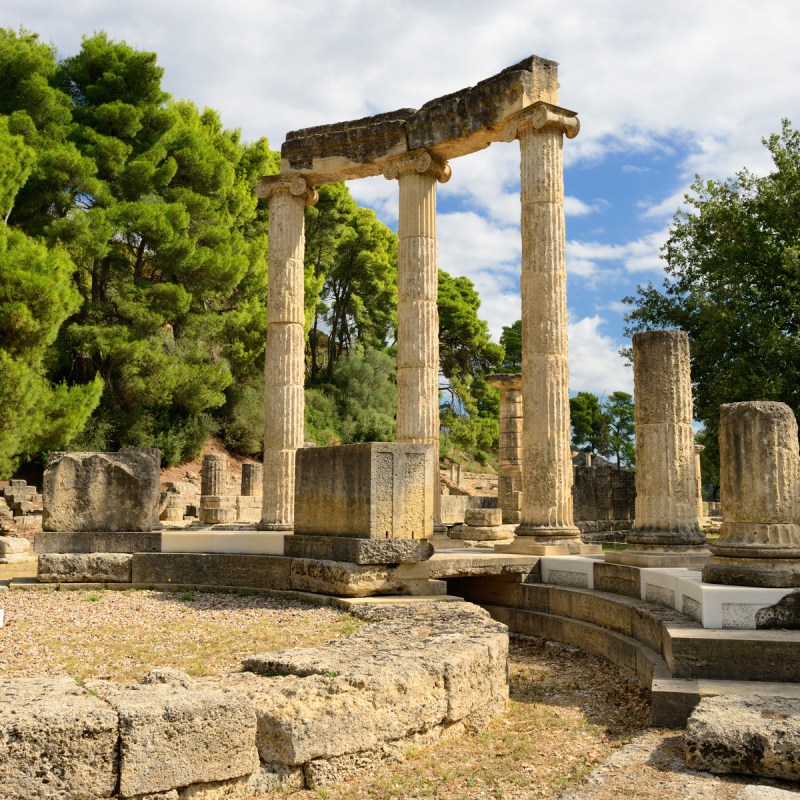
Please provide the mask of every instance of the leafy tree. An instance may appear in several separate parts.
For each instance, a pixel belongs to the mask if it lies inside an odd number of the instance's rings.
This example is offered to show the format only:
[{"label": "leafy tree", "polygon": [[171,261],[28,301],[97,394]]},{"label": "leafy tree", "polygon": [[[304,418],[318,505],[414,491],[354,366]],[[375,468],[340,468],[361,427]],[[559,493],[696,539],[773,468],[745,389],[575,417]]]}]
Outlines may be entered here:
[{"label": "leafy tree", "polygon": [[602,405],[602,411],[606,421],[607,429],[607,447],[606,452],[615,457],[617,469],[624,467],[629,468],[635,465],[634,420],[634,406],[632,396],[625,392],[615,390]]},{"label": "leafy tree", "polygon": [[522,360],[521,320],[518,320],[510,326],[503,326],[500,338],[500,345],[504,348],[505,354],[501,365],[500,370],[506,372],[521,372]]},{"label": "leafy tree", "polygon": [[[686,200],[691,209],[676,213],[662,255],[665,260],[667,276],[661,287],[639,285],[636,296],[624,298],[633,308],[627,316],[628,332],[665,327],[685,329],[692,343],[691,367],[694,384],[695,416],[704,422],[706,434],[712,441],[717,436],[720,403],[759,399],[781,401],[800,414],[800,201],[800,133],[785,119],[780,133],[763,140],[774,161],[774,171],[761,178],[745,170],[725,181],[695,181]],[[706,474],[710,474],[708,463],[713,451],[705,455]]]},{"label": "leafy tree", "polygon": [[569,400],[572,432],[572,448],[586,452],[602,454],[607,453],[608,439],[608,418],[601,407],[600,399],[591,392],[580,392]]},{"label": "leafy tree", "polygon": [[108,389],[84,439],[102,448],[122,444],[160,445],[168,463],[194,454],[216,424],[209,412],[224,405],[233,379],[244,383],[260,372],[265,336],[266,259],[266,206],[255,199],[252,188],[258,176],[276,171],[278,161],[263,139],[253,145],[242,145],[237,131],[224,130],[215,111],[199,111],[189,102],[173,102],[161,87],[161,71],[154,54],[140,52],[100,34],[85,39],[80,53],[56,66],[52,50],[38,43],[35,36],[4,33],[3,55],[15,71],[16,81],[0,83],[0,109],[9,114],[9,127],[22,135],[36,153],[36,168],[10,215],[11,221],[67,249],[74,263],[74,280],[83,302],[63,328],[57,345],[61,357],[51,365],[54,376],[85,384],[100,376]]},{"label": "leafy tree", "polygon": [[[81,387],[53,386],[46,377],[46,362],[62,322],[79,305],[80,297],[71,285],[71,276],[74,266],[66,252],[59,248],[48,249],[45,245],[8,226],[3,222],[0,226],[0,384],[3,388],[0,398],[0,478],[7,478],[13,474],[21,459],[43,450],[61,446],[80,430],[100,399],[102,384],[97,381]],[[3,210],[11,209],[17,192],[27,179],[34,157],[33,151],[25,145],[21,137],[11,135],[6,117],[0,117],[0,201]]]}]

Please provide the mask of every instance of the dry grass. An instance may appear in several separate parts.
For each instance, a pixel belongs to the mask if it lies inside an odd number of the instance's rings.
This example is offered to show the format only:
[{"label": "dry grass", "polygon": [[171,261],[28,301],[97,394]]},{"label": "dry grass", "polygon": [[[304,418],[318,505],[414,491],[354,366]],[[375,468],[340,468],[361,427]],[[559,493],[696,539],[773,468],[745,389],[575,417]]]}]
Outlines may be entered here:
[{"label": "dry grass", "polygon": [[80,681],[89,677],[102,677],[122,682],[136,682],[155,666],[176,667],[195,677],[238,670],[243,656],[301,646],[312,646],[334,638],[346,637],[361,625],[353,616],[336,610],[242,592],[237,595],[218,593],[137,591],[84,591],[64,592],[38,590],[4,592],[0,604],[5,610],[5,626],[0,629],[0,674],[6,677],[67,673]]}]

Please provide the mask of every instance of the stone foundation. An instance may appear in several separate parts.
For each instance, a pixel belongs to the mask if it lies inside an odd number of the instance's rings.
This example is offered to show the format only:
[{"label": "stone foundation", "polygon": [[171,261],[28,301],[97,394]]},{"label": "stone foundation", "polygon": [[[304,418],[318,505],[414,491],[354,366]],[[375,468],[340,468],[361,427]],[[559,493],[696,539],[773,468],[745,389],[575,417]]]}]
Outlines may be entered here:
[{"label": "stone foundation", "polygon": [[280,780],[284,788],[316,788],[362,770],[381,760],[400,758],[406,747],[430,744],[447,735],[481,729],[507,706],[507,629],[473,605],[457,602],[362,607],[354,612],[367,623],[353,636],[317,647],[247,658],[244,672],[193,680],[175,670],[153,670],[141,685],[129,686],[93,679],[81,687],[69,678],[0,680],[0,782],[5,800],[32,800],[36,798],[154,797],[182,800],[199,797],[251,798],[275,790]]}]

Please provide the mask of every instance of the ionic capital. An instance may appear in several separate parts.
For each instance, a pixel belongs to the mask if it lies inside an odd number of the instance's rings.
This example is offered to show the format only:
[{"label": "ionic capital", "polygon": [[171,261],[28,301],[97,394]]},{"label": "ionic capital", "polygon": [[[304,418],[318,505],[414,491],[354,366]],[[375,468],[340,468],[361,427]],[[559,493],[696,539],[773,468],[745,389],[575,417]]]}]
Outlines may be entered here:
[{"label": "ionic capital", "polygon": [[306,205],[311,206],[315,205],[318,199],[318,194],[312,185],[308,182],[306,178],[300,175],[287,176],[283,175],[261,177],[256,187],[256,194],[260,197],[268,199],[272,196],[281,193],[304,198]]},{"label": "ionic capital", "polygon": [[569,139],[576,138],[580,129],[580,123],[575,112],[545,103],[539,102],[527,108],[507,123],[503,132],[503,140],[509,142],[532,133],[540,133],[554,131],[562,133]]},{"label": "ionic capital", "polygon": [[420,149],[390,160],[385,163],[383,169],[383,175],[388,180],[394,180],[412,173],[427,174],[433,175],[441,183],[445,183],[451,178],[451,169],[448,163],[440,159],[425,149]]}]

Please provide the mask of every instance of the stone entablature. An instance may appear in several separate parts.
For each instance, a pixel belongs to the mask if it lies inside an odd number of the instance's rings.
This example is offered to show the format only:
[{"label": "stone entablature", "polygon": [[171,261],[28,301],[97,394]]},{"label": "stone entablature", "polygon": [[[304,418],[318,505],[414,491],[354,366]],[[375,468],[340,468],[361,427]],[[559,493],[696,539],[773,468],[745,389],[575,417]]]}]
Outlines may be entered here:
[{"label": "stone entablature", "polygon": [[510,118],[537,102],[556,104],[558,87],[556,62],[532,56],[473,86],[427,102],[418,110],[406,108],[361,119],[302,129],[288,133],[281,150],[281,173],[306,175],[316,184],[342,181],[382,174],[384,161],[425,147],[444,161],[482,150],[493,142],[503,141],[505,127]]}]

